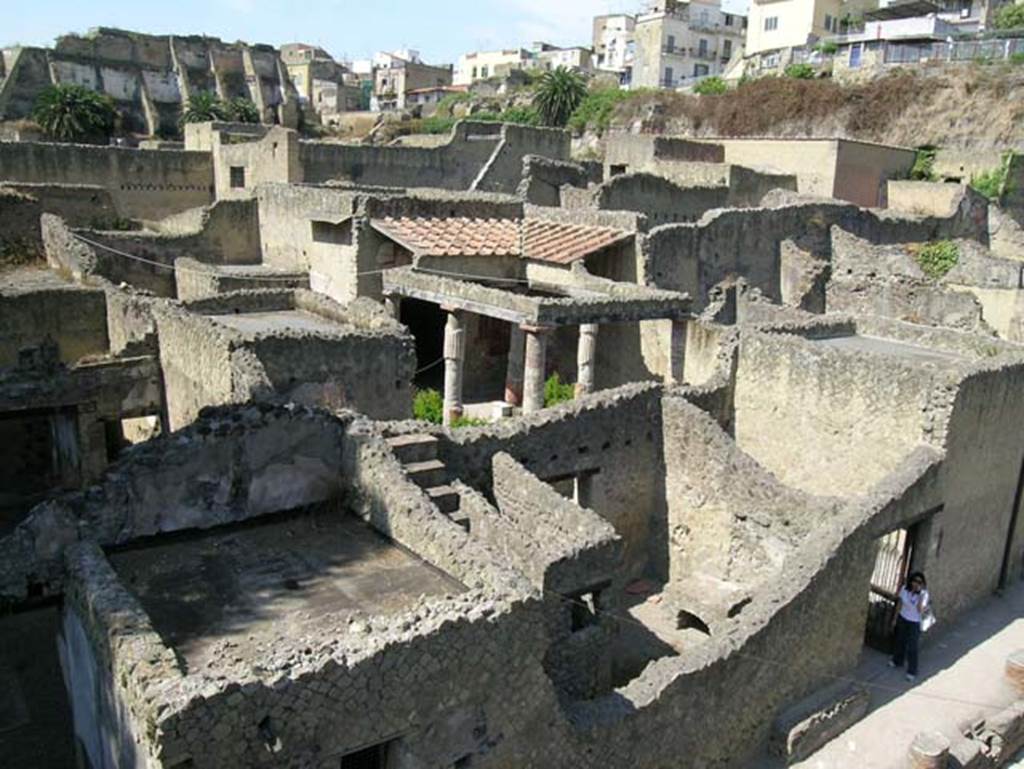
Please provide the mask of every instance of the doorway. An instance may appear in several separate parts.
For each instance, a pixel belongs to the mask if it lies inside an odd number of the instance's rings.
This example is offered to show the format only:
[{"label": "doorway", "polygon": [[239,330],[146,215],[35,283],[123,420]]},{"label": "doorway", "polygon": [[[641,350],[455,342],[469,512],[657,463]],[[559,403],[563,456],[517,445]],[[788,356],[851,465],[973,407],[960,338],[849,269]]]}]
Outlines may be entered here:
[{"label": "doorway", "polygon": [[892,624],[898,605],[898,595],[908,576],[913,562],[919,523],[908,528],[898,529],[880,538],[870,583],[868,615],[865,642],[871,648],[887,653],[892,650]]}]

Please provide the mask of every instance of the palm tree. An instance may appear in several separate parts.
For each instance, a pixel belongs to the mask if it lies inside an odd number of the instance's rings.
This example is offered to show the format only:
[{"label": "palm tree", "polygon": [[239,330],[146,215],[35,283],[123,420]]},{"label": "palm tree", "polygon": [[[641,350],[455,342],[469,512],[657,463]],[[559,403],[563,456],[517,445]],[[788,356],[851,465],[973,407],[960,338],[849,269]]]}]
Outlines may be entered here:
[{"label": "palm tree", "polygon": [[201,91],[192,95],[186,103],[183,112],[181,122],[186,124],[216,121],[222,121],[230,119],[226,106],[216,93],[208,91]]},{"label": "palm tree", "polygon": [[230,119],[236,122],[243,123],[259,123],[261,117],[258,107],[250,99],[243,97],[235,97],[227,102],[224,106],[227,114]]},{"label": "palm tree", "polygon": [[33,112],[33,118],[50,138],[64,142],[101,141],[108,139],[115,127],[116,111],[111,98],[80,85],[70,84],[58,84],[49,86],[41,92],[36,101]]},{"label": "palm tree", "polygon": [[549,126],[564,127],[573,113],[587,95],[586,83],[583,76],[562,66],[547,72],[539,80],[533,104],[540,114],[542,123]]}]

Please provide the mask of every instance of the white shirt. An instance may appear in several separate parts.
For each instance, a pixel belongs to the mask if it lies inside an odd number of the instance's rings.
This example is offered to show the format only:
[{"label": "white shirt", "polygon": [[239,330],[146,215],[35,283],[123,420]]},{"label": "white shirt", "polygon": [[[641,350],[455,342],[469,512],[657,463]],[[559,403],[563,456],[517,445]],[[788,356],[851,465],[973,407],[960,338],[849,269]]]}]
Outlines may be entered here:
[{"label": "white shirt", "polygon": [[915,595],[905,587],[900,590],[899,596],[900,600],[900,616],[909,622],[920,623],[924,612],[928,605],[929,599],[928,591],[924,589],[919,593]]}]

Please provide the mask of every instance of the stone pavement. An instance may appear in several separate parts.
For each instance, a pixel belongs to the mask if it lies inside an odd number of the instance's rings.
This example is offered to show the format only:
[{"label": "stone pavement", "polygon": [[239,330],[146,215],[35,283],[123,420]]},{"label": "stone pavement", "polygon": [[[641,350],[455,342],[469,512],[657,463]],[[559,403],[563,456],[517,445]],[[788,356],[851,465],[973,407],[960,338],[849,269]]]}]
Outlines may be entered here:
[{"label": "stone pavement", "polygon": [[[856,674],[858,679],[871,685],[872,709],[863,720],[804,761],[793,766],[807,769],[904,769],[907,765],[907,750],[916,734],[923,731],[940,731],[952,740],[959,734],[959,725],[1005,708],[1017,698],[1004,677],[1005,660],[1013,651],[1024,648],[1024,583],[1018,583],[999,597],[993,597],[949,627],[938,626],[922,647],[920,676],[914,684],[904,682],[904,672],[886,667],[887,656],[867,649]],[[1011,764],[1017,769],[1024,769],[1024,756],[1019,763]]]}]

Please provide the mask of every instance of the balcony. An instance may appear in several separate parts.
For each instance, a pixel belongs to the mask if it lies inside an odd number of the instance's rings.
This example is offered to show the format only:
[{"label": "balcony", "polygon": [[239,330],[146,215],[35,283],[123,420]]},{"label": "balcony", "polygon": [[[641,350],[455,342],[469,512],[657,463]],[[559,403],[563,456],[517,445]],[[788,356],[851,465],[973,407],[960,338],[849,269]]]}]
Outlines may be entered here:
[{"label": "balcony", "polygon": [[690,57],[707,61],[712,61],[718,58],[718,51],[713,49],[690,48],[689,53]]},{"label": "balcony", "polygon": [[662,48],[662,52],[666,55],[670,55],[684,57],[687,55],[687,50],[685,47],[664,45]]}]

